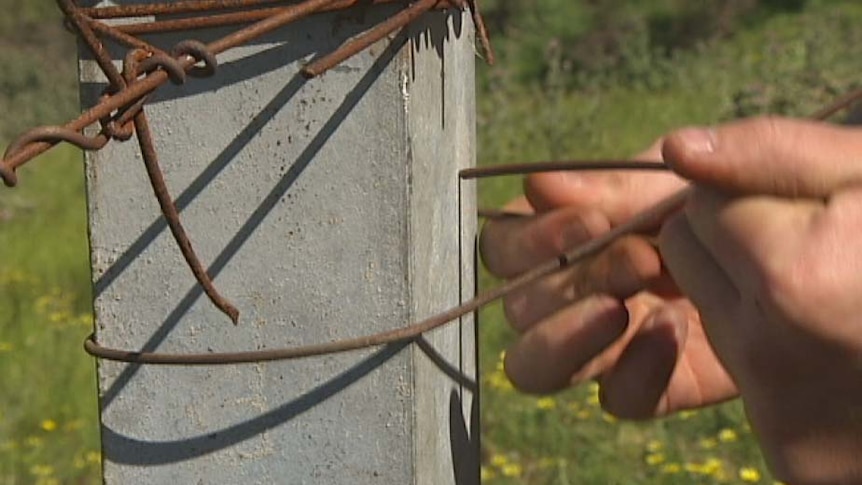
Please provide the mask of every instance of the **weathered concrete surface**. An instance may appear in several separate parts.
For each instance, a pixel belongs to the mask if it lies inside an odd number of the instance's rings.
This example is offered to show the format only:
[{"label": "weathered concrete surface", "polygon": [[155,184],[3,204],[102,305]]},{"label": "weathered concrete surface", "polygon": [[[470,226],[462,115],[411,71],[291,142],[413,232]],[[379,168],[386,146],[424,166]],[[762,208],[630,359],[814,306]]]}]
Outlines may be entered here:
[{"label": "weathered concrete surface", "polygon": [[[358,12],[317,16],[222,56],[218,77],[162,89],[147,108],[168,183],[199,256],[209,267],[221,292],[241,309],[240,325],[235,327],[202,296],[161,218],[134,143],[113,143],[87,160],[92,256],[96,292],[97,338],[105,346],[173,352],[249,350],[328,341],[392,328],[451,306],[472,295],[475,226],[473,185],[458,183],[457,169],[472,165],[475,152],[472,24],[459,13],[431,13],[409,31],[381,43],[318,80],[304,82],[298,73],[301,64],[394,11],[376,7]],[[317,483],[478,483],[475,336],[472,318],[459,324],[427,335],[420,345],[400,346],[290,362],[220,367],[142,367],[103,362],[99,366],[106,483],[222,483],[226,484]],[[92,61],[83,60],[81,70],[85,103],[92,103],[104,84]],[[184,37],[164,34],[153,41],[166,47]],[[205,41],[223,35],[224,31],[190,34]]]}]

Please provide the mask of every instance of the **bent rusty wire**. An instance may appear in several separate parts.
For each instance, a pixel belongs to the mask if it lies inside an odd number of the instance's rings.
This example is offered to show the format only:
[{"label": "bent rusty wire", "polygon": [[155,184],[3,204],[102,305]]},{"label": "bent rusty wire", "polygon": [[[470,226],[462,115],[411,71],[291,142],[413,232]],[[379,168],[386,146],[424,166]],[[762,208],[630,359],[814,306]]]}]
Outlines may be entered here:
[{"label": "bent rusty wire", "polygon": [[[23,134],[9,146],[0,162],[0,177],[8,187],[18,183],[16,169],[61,140],[87,150],[102,149],[111,139],[126,140],[136,131],[145,166],[163,215],[182,254],[196,280],[212,303],[237,324],[240,312],[218,292],[195,252],[166,186],[143,107],[151,93],[168,80],[176,84],[185,84],[186,76],[205,77],[214,75],[217,68],[217,54],[246,43],[268,32],[315,13],[348,8],[358,4],[361,0],[310,0],[285,6],[240,13],[257,15],[233,18],[234,23],[255,22],[207,45],[195,40],[185,40],[178,43],[167,53],[123,30],[126,26],[114,26],[98,21],[96,17],[112,18],[195,12],[210,13],[217,10],[277,3],[270,0],[203,0],[104,8],[81,8],[72,0],[57,0],[58,5],[66,17],[68,24],[81,38],[109,81],[109,85],[98,104],[65,126],[40,127]],[[388,19],[304,68],[303,74],[310,78],[320,75],[389,34],[410,24],[422,14],[433,8],[452,7],[451,3],[434,0],[422,0],[411,4]],[[119,73],[99,35],[131,48],[124,73]],[[192,29],[212,26],[208,16],[182,19]],[[83,129],[98,121],[102,128],[97,135],[90,137],[83,134]],[[476,19],[475,1],[457,0],[453,4],[459,8],[471,8]],[[174,27],[156,22],[149,31],[170,30]],[[482,45],[490,49],[487,38],[482,38]],[[389,0],[373,3],[393,3]],[[127,69],[132,61],[135,68]]]},{"label": "bent rusty wire", "polygon": [[[556,272],[594,256],[622,237],[634,234],[650,232],[668,216],[683,206],[692,189],[690,186],[683,188],[600,236],[574,248],[556,258],[548,260],[497,287],[479,294],[473,299],[416,323],[371,335],[319,344],[255,351],[185,354],[133,351],[107,348],[98,344],[93,334],[85,340],[84,349],[95,357],[122,362],[157,365],[225,365],[296,359],[344,352],[389,344],[414,341],[423,334],[452,322]],[[589,170],[668,170],[667,166],[658,162],[643,162],[627,160],[591,160],[518,164],[471,168],[459,172],[460,179],[471,179],[507,175],[522,175],[526,173]],[[809,117],[823,121],[862,97],[862,89],[848,94]],[[504,217],[523,215],[501,212]]]},{"label": "bent rusty wire", "polygon": [[[217,67],[216,55],[311,14],[348,8],[360,4],[361,0],[309,0],[284,6],[198,17],[112,26],[97,19],[171,14],[202,13],[280,3],[275,0],[196,0],[114,7],[80,8],[71,0],[56,0],[72,27],[82,38],[111,83],[98,104],[64,126],[40,127],[24,133],[9,146],[0,163],[0,178],[10,187],[17,184],[16,169],[62,140],[90,151],[101,149],[112,139],[123,140],[130,138],[134,127],[154,192],[173,235],[196,279],[212,302],[236,323],[239,312],[216,291],[209,277],[195,254],[164,181],[144,109],[148,96],[165,82],[184,83],[187,75],[201,77],[213,75]],[[422,334],[463,317],[544,277],[597,254],[621,237],[650,230],[683,205],[691,189],[685,188],[602,235],[530,270],[464,303],[416,323],[372,335],[319,344],[258,351],[187,354],[157,353],[105,348],[91,335],[84,343],[85,351],[98,358],[141,364],[184,365],[223,365],[303,358],[414,340]],[[404,27],[432,8],[470,9],[487,60],[493,63],[493,55],[477,0],[416,0],[387,20],[346,43],[336,50],[304,68],[303,73],[309,77],[318,76],[392,32]],[[459,173],[460,179],[468,179],[564,170],[667,170],[663,163],[613,160],[504,165],[466,169]],[[255,22],[207,45],[190,40],[178,43],[167,53],[134,36],[136,25],[143,25],[146,32],[201,28]],[[113,64],[99,37],[105,37],[132,49],[126,59],[122,74]],[[812,115],[813,119],[825,119],[862,97],[861,90],[848,94]],[[102,130],[93,137],[84,136],[83,129],[98,122]],[[514,217],[525,215],[503,211],[483,211],[485,216]],[[372,0],[364,3],[395,3],[400,0]]]}]

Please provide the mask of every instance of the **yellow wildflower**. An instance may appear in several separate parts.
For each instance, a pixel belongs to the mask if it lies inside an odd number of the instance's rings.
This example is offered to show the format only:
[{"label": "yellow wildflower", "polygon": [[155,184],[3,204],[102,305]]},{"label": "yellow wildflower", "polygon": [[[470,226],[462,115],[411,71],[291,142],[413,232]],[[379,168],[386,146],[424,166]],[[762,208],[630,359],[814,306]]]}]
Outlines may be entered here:
[{"label": "yellow wildflower", "polygon": [[44,295],[37,298],[34,305],[37,312],[41,314],[45,314],[52,305],[53,297],[46,295]]},{"label": "yellow wildflower", "polygon": [[705,462],[701,463],[694,462],[685,464],[684,469],[689,473],[708,476],[711,475],[716,475],[722,470],[722,461],[716,458],[708,458]]},{"label": "yellow wildflower", "polygon": [[75,457],[73,461],[73,466],[77,469],[83,469],[86,465],[86,464],[85,460],[81,457]]},{"label": "yellow wildflower", "polygon": [[583,420],[589,419],[591,416],[591,414],[589,410],[583,409],[585,410],[581,410],[576,413],[576,418]]},{"label": "yellow wildflower", "polygon": [[491,457],[491,462],[495,467],[501,468],[508,464],[509,462],[508,458],[504,455],[500,454],[496,454]]},{"label": "yellow wildflower", "polygon": [[734,442],[738,440],[738,435],[733,429],[725,428],[719,431],[718,438],[720,441],[725,443]]},{"label": "yellow wildflower", "polygon": [[71,316],[68,312],[64,310],[65,311],[55,311],[50,313],[48,318],[51,323],[57,324],[61,324],[67,322]]},{"label": "yellow wildflower", "polygon": [[679,419],[683,420],[687,420],[697,415],[696,411],[685,410],[678,413],[678,415]]},{"label": "yellow wildflower", "polygon": [[650,452],[657,452],[663,449],[664,447],[663,443],[658,440],[654,439],[649,441],[646,445],[646,449]]},{"label": "yellow wildflower", "polygon": [[606,413],[602,413],[602,419],[604,422],[612,424],[617,422],[617,420],[614,416],[610,414],[605,412]]},{"label": "yellow wildflower", "polygon": [[503,371],[493,371],[487,378],[487,382],[490,387],[502,391],[509,391],[514,390],[514,388],[510,381]]},{"label": "yellow wildflower", "polygon": [[0,341],[0,353],[8,352],[12,351],[14,347],[13,346],[10,342],[4,342]]},{"label": "yellow wildflower", "polygon": [[645,462],[651,466],[656,466],[665,462],[665,456],[661,453],[651,453],[645,456]]},{"label": "yellow wildflower", "polygon": [[41,447],[44,443],[44,441],[40,438],[35,436],[31,436],[26,439],[26,444],[32,448],[36,448]]},{"label": "yellow wildflower", "polygon": [[744,467],[739,469],[739,477],[742,481],[750,483],[758,483],[761,479],[761,475],[759,471],[755,468],[751,467]]},{"label": "yellow wildflower", "polygon": [[101,462],[101,453],[98,451],[90,451],[85,454],[85,458],[87,462],[94,464],[100,464]]},{"label": "yellow wildflower", "polygon": [[509,477],[520,477],[523,472],[523,468],[518,464],[514,463],[510,463],[502,467],[501,471],[504,476]]},{"label": "yellow wildflower", "polygon": [[497,476],[493,469],[485,466],[480,467],[480,478],[482,482],[486,481],[491,480]]},{"label": "yellow wildflower", "polygon": [[54,471],[53,467],[49,465],[33,465],[30,469],[30,473],[36,476],[41,476],[43,477],[53,475]]},{"label": "yellow wildflower", "polygon": [[94,323],[94,319],[91,313],[79,314],[76,318],[74,324],[84,327],[89,328],[93,327]]},{"label": "yellow wildflower", "polygon": [[600,388],[598,383],[592,382],[589,386],[589,395],[586,399],[586,403],[592,406],[596,406],[600,404],[599,392]]},{"label": "yellow wildflower", "polygon": [[699,446],[703,449],[707,450],[712,449],[716,447],[718,442],[717,439],[713,438],[704,438],[699,441]]},{"label": "yellow wildflower", "polygon": [[665,464],[661,467],[661,472],[665,474],[676,474],[680,473],[682,469],[679,463],[672,462]]},{"label": "yellow wildflower", "polygon": [[710,457],[704,462],[704,467],[708,474],[716,474],[722,469],[723,465],[722,461],[719,459],[714,457]]},{"label": "yellow wildflower", "polygon": [[537,400],[536,405],[539,409],[544,410],[548,410],[555,409],[557,405],[556,400],[551,397],[545,397]]},{"label": "yellow wildflower", "polygon": [[42,421],[40,426],[43,430],[47,432],[51,432],[57,429],[58,425],[55,421],[50,419],[47,419]]},{"label": "yellow wildflower", "polygon": [[504,362],[506,354],[506,353],[505,349],[499,353],[499,357],[497,361],[495,366],[495,370],[499,372],[503,372],[504,370]]}]

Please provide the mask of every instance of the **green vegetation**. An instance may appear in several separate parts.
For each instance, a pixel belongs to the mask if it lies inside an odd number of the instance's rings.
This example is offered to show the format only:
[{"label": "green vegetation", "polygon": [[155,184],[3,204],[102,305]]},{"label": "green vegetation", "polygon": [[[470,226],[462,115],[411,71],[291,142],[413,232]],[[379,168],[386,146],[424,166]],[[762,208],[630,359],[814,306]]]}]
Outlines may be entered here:
[{"label": "green vegetation", "polygon": [[63,28],[60,14],[55,2],[48,0],[0,0],[0,56],[0,119],[0,145],[4,145],[16,135],[33,126],[65,122],[78,108],[78,93],[76,83],[75,38]]},{"label": "green vegetation", "polygon": [[0,484],[98,483],[99,452],[94,363],[81,349],[81,342],[92,330],[92,321],[81,154],[77,151],[64,146],[25,168],[26,182],[14,190],[5,190],[0,198],[0,246],[2,253],[0,272],[0,420]]},{"label": "green vegetation", "polygon": [[[635,153],[660,134],[679,125],[707,123],[766,112],[802,115],[857,85],[862,59],[853,55],[862,38],[862,5],[850,1],[710,0],[646,0],[635,2],[604,0],[486,0],[485,7],[499,57],[496,67],[480,67],[480,164],[547,159],[617,157]],[[93,362],[79,348],[92,324],[80,153],[63,147],[24,168],[22,187],[0,193],[0,484],[98,483],[98,433]],[[620,423],[603,414],[596,404],[595,388],[586,387],[543,399],[516,394],[500,370],[499,355],[513,337],[504,322],[499,305],[482,312],[483,472],[487,483],[610,484],[771,483],[738,403],[648,423]],[[74,114],[77,102],[72,43],[50,1],[0,0],[0,85],[0,146],[28,127],[65,120]],[[496,207],[520,192],[519,179],[503,178],[480,183],[481,205]],[[481,281],[486,288],[494,282],[484,273]]]},{"label": "green vegetation", "polygon": [[[81,342],[92,330],[91,304],[81,152],[61,146],[21,170],[26,182],[14,190],[0,189],[0,377],[0,485],[26,484],[98,483],[100,461],[94,363],[81,349]],[[64,30],[55,3],[44,0],[34,1],[0,0],[0,93],[0,147],[4,146],[17,134],[36,125],[64,122],[78,111],[74,38]]]},{"label": "green vegetation", "polygon": [[[849,2],[662,1],[626,2],[523,2],[498,0],[490,6],[512,11],[497,28],[505,26],[508,37],[494,39],[501,55],[497,66],[483,69],[480,102],[480,164],[553,159],[617,157],[635,154],[662,133],[683,125],[708,123],[767,112],[803,116],[857,85],[862,62],[853,58],[861,34],[862,5]],[[501,370],[500,353],[513,339],[498,305],[481,313],[482,371],[483,475],[488,483],[611,484],[772,483],[737,402],[649,423],[619,423],[601,413],[593,386],[542,399],[514,393]],[[480,185],[480,205],[497,206],[520,193],[520,180],[512,178],[483,181]],[[728,10],[723,25],[687,23],[720,6]],[[617,44],[590,45],[608,37],[617,38]],[[483,274],[482,286],[494,284],[490,277]],[[617,14],[601,10],[614,3]],[[666,30],[652,28],[659,19]]]}]

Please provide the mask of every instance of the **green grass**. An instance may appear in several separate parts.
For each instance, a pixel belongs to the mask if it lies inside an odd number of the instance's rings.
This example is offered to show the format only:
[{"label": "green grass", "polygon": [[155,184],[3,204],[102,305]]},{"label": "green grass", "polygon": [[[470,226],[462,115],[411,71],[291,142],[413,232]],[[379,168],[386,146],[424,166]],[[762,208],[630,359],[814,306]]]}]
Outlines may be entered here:
[{"label": "green grass", "polygon": [[0,246],[2,253],[0,272],[0,431],[0,484],[59,483],[98,483],[99,452],[94,362],[82,351],[81,342],[92,330],[91,303],[86,235],[86,215],[83,196],[83,166],[80,151],[61,146],[20,170],[21,185],[13,190],[4,189],[0,198]]},{"label": "green grass", "polygon": [[[480,163],[489,164],[549,159],[623,157],[636,153],[664,132],[683,125],[709,123],[766,112],[803,115],[857,85],[862,62],[855,57],[861,34],[857,26],[862,22],[862,6],[848,2],[814,2],[802,13],[776,15],[728,38],[709,41],[656,62],[652,73],[591,88],[567,89],[552,80],[528,85],[507,81],[507,66],[496,67],[487,75],[493,88],[480,97]],[[499,354],[514,338],[497,305],[482,312],[480,330],[482,379],[483,475],[490,484],[538,483],[543,484],[611,484],[772,483],[756,443],[749,430],[739,402],[646,423],[623,423],[610,420],[596,404],[595,388],[579,388],[544,400],[518,394],[509,387],[501,370]],[[498,206],[521,192],[519,178],[484,180],[480,186],[480,206]],[[482,274],[482,287],[495,284],[487,274]]]}]

